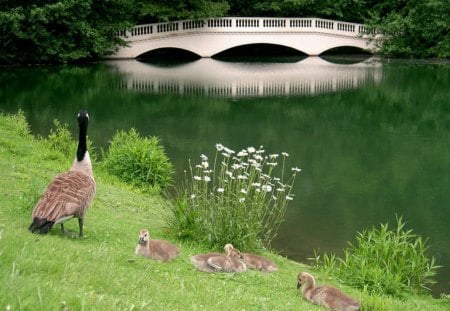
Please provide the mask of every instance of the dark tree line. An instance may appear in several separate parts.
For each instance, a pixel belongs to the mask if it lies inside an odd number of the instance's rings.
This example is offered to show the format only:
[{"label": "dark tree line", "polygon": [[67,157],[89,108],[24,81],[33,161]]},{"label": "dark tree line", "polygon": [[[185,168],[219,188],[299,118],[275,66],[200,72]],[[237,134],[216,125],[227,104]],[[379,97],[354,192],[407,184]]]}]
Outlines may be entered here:
[{"label": "dark tree line", "polygon": [[185,19],[198,19],[210,17],[235,16],[294,17],[317,17],[364,23],[384,34],[385,39],[381,48],[381,54],[392,57],[435,57],[450,58],[450,3],[446,0],[378,0],[284,0],[280,1],[264,0],[189,0],[185,1],[173,0],[75,0],[0,0],[0,64],[49,63],[81,62],[98,59],[113,52],[118,45],[123,44],[115,35],[117,31],[137,24]]}]

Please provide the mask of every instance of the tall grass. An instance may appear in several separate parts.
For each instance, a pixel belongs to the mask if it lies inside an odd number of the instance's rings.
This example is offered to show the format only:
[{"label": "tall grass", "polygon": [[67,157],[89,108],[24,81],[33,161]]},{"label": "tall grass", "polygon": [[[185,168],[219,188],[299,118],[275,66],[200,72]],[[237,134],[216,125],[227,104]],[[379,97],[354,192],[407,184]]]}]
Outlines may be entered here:
[{"label": "tall grass", "polygon": [[[169,220],[169,225],[179,236],[191,238],[212,247],[220,248],[227,243],[231,243],[243,249],[256,249],[269,246],[275,236],[284,216],[288,202],[293,199],[292,191],[297,173],[301,169],[295,168],[285,173],[285,161],[288,156],[287,153],[265,155],[265,151],[262,146],[258,149],[251,147],[244,149],[238,153],[218,143],[212,164],[206,155],[200,155],[201,161],[193,166],[189,160],[189,166],[185,173],[183,183],[173,201],[171,208],[173,216]],[[280,176],[274,176],[279,159],[281,159]]]},{"label": "tall grass", "polygon": [[395,230],[390,230],[388,224],[381,224],[379,229],[375,228],[364,230],[357,234],[355,245],[351,244],[345,249],[343,259],[333,255],[324,254],[322,259],[317,256],[317,260],[329,274],[334,274],[347,284],[364,290],[372,294],[383,294],[395,296],[400,296],[407,292],[415,293],[427,290],[430,285],[435,283],[434,277],[438,268],[433,257],[429,259],[426,254],[427,249],[426,242],[411,230],[406,230],[402,218],[398,216]]}]

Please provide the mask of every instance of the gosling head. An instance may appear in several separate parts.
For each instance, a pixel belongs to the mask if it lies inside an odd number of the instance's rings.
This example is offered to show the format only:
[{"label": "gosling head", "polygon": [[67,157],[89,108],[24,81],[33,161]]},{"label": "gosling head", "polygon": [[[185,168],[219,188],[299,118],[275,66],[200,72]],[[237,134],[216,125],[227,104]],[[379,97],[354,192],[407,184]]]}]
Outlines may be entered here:
[{"label": "gosling head", "polygon": [[240,259],[243,259],[243,256],[239,249],[234,248],[232,244],[226,244],[224,247],[224,249],[227,255],[228,256]]},{"label": "gosling head", "polygon": [[297,277],[297,289],[298,289],[303,285],[308,283],[312,284],[313,287],[315,283],[313,276],[310,274],[306,272],[300,272]]},{"label": "gosling head", "polygon": [[142,229],[141,231],[140,229],[139,238],[139,242],[138,240],[139,245],[145,245],[149,240],[149,234],[148,230],[144,229]]}]

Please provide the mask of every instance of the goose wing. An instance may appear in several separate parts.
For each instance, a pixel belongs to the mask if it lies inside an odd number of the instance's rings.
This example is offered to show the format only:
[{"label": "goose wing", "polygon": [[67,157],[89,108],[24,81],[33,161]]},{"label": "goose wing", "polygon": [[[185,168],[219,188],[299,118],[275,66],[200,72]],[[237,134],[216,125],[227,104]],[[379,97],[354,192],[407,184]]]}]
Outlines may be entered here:
[{"label": "goose wing", "polygon": [[33,218],[45,219],[48,221],[55,222],[59,219],[71,216],[82,217],[89,206],[95,194],[95,182],[90,176],[78,171],[70,171],[57,175],[48,186],[46,191],[37,204],[33,212]]}]

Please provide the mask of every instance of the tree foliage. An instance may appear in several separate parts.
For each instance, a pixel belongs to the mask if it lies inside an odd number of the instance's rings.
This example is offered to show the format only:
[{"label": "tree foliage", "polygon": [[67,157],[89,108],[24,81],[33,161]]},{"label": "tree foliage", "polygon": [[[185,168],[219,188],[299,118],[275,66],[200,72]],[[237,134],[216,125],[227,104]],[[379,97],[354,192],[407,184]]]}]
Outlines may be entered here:
[{"label": "tree foliage", "polygon": [[121,43],[115,34],[119,30],[131,25],[131,15],[132,11],[131,2],[126,0],[107,0],[103,1],[87,0],[41,1],[3,1],[1,3],[3,9],[0,13],[0,40],[2,44],[0,48],[0,58],[2,64],[21,63],[59,63],[95,59],[113,51],[116,46]]},{"label": "tree foliage", "polygon": [[212,17],[220,17],[225,15],[229,9],[229,4],[223,0],[216,1],[202,0],[189,0],[187,1],[171,0],[160,1],[134,0],[135,14],[135,21],[138,23],[165,22],[166,21],[186,19],[196,19]]},{"label": "tree foliage", "polygon": [[445,0],[415,0],[413,1],[384,1],[374,6],[367,21],[372,27],[384,34],[384,39],[381,46],[381,52],[383,55],[396,57],[417,57],[421,58],[430,57],[435,57],[450,58],[450,3]]},{"label": "tree foliage", "polygon": [[401,0],[397,1],[353,0],[215,0],[77,0],[0,0],[0,64],[29,63],[61,63],[97,59],[112,52],[123,42],[115,36],[118,31],[136,24],[169,21],[173,20],[228,16],[301,17],[319,17],[367,24],[385,35],[381,47],[381,54],[396,57],[450,57],[450,3],[445,0]]}]

